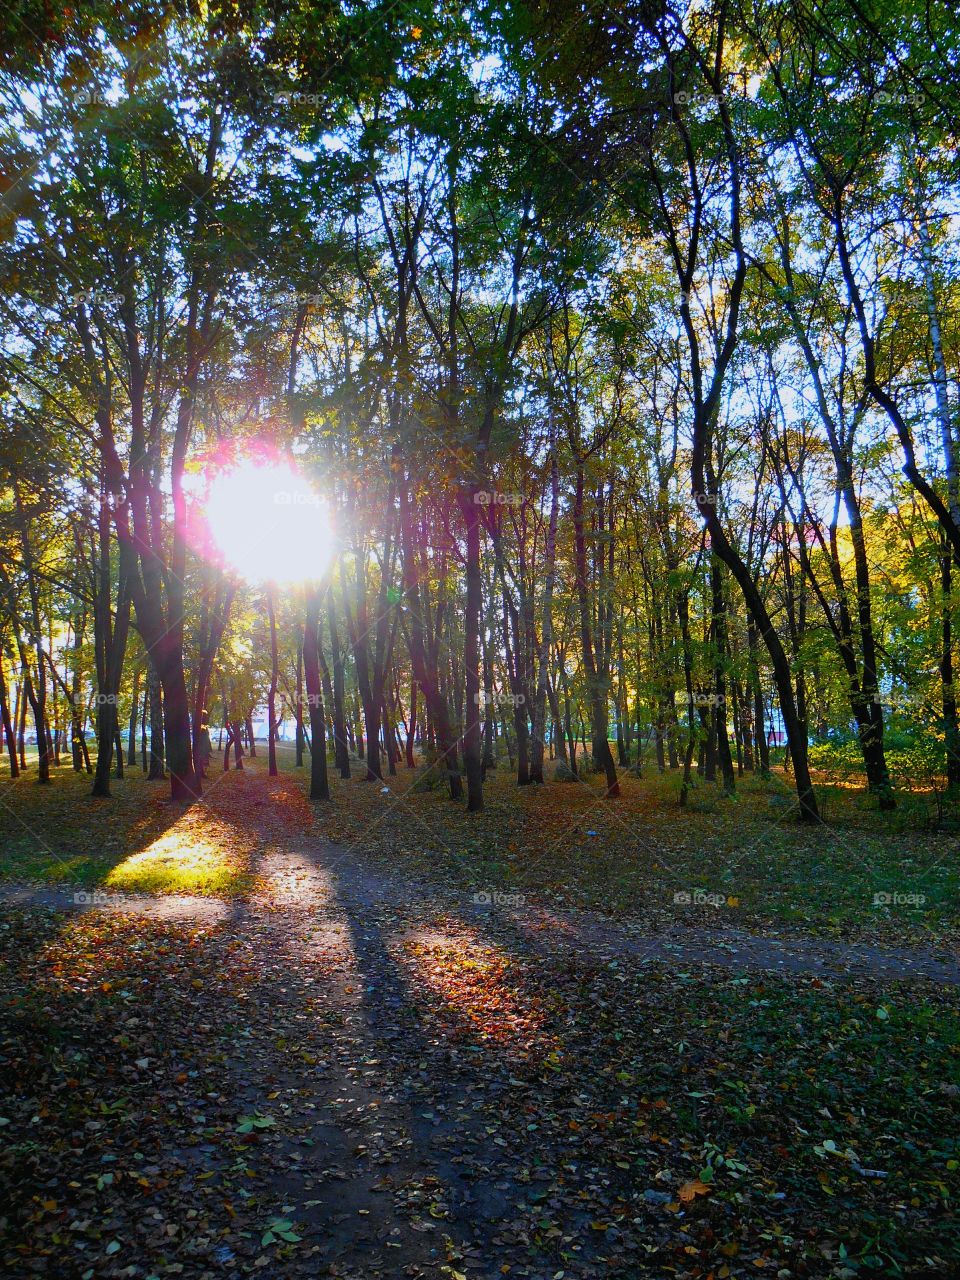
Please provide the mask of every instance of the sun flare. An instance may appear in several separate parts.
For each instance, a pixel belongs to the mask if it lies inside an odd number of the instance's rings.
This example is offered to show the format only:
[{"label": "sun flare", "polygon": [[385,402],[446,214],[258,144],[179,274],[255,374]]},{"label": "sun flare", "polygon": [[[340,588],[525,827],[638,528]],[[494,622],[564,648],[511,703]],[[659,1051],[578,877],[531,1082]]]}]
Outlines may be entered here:
[{"label": "sun flare", "polygon": [[288,462],[248,459],[217,475],[211,483],[205,505],[207,523],[213,541],[226,562],[239,575],[251,583],[293,584],[322,578],[332,555],[333,525],[328,507],[309,479]]}]

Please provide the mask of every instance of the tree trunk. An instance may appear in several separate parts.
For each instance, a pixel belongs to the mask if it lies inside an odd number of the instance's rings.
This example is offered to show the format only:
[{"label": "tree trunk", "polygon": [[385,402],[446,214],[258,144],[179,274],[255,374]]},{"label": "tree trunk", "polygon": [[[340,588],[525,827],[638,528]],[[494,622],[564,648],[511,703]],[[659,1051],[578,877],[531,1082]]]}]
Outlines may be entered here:
[{"label": "tree trunk", "polygon": [[326,728],[320,672],[318,631],[319,625],[320,589],[313,589],[308,599],[302,646],[302,653],[311,731],[311,767],[310,800],[330,800],[326,748]]},{"label": "tree trunk", "polygon": [[165,779],[166,774],[166,757],[162,687],[158,671],[152,658],[148,655],[147,660],[147,690],[149,701],[150,749],[148,781]]},{"label": "tree trunk", "polygon": [[586,673],[587,694],[590,706],[593,757],[596,765],[604,770],[606,783],[606,795],[612,798],[620,795],[616,767],[609,745],[608,725],[607,688],[596,662],[590,603],[587,582],[587,563],[584,524],[584,469],[582,464],[577,466],[575,501],[573,513],[575,541],[576,587],[579,610],[583,661]]},{"label": "tree trunk", "polygon": [[531,782],[539,784],[544,783],[544,747],[549,663],[553,640],[552,612],[556,575],[556,549],[559,503],[559,470],[554,441],[551,456],[550,488],[551,500],[545,551],[545,577],[542,607],[541,634],[537,665],[537,682],[533,706],[533,745],[530,774]]},{"label": "tree trunk", "polygon": [[181,645],[172,642],[164,656],[163,664],[157,663],[163,694],[163,707],[165,758],[171,781],[171,800],[188,803],[199,798],[200,786],[193,763],[189,704]]},{"label": "tree trunk", "polygon": [[717,753],[720,764],[724,790],[728,794],[733,794],[735,787],[735,778],[730,748],[727,725],[727,690],[725,668],[728,646],[726,604],[719,560],[711,556],[711,582],[715,662],[714,667],[714,685],[715,695],[714,710],[717,740]]},{"label": "tree trunk", "polygon": [[349,779],[351,775],[346,725],[345,698],[345,678],[343,658],[336,619],[334,595],[332,589],[328,594],[328,622],[330,634],[333,699],[333,723],[335,762],[342,779]]},{"label": "tree trunk", "polygon": [[298,645],[297,658],[296,718],[295,757],[295,767],[303,767],[304,745],[303,700],[303,650],[302,645]]},{"label": "tree trunk", "polygon": [[140,670],[138,665],[134,670],[131,708],[128,728],[127,765],[133,768],[136,764],[136,743],[139,702]]},{"label": "tree trunk", "polygon": [[715,497],[707,494],[702,468],[698,474],[694,463],[694,493],[706,521],[713,550],[726,565],[739,585],[760,634],[764,639],[770,657],[782,715],[791,751],[801,822],[819,822],[819,812],[808,764],[806,726],[798,714],[789,662],[766,606],[747,566],[729,541],[717,513]]},{"label": "tree trunk", "polygon": [[942,597],[941,606],[941,629],[942,645],[940,667],[946,760],[947,784],[951,793],[960,787],[960,726],[953,675],[952,630],[952,556],[947,540],[941,536],[941,553],[940,557]]},{"label": "tree trunk", "polygon": [[414,744],[417,725],[417,683],[415,678],[411,678],[410,705],[410,714],[408,730],[406,740],[406,764],[409,769],[415,768]]},{"label": "tree trunk", "polygon": [[446,700],[440,688],[439,673],[433,663],[428,668],[421,585],[413,518],[406,477],[402,477],[398,486],[400,509],[401,557],[409,627],[409,649],[413,675],[423,694],[430,730],[436,736],[440,762],[446,769],[451,799],[458,800],[462,797],[462,784]]},{"label": "tree trunk", "polygon": [[271,669],[270,684],[268,694],[268,772],[271,777],[278,775],[276,744],[277,731],[276,722],[276,700],[279,672],[278,645],[273,591],[272,587],[267,589],[266,597],[270,637]]},{"label": "tree trunk", "polygon": [[471,484],[461,496],[461,508],[466,526],[466,584],[464,612],[464,659],[465,701],[463,743],[464,767],[467,785],[467,812],[481,811],[484,807],[480,724],[481,704],[481,687],[479,667],[479,637],[482,612],[481,542],[480,507],[476,500],[476,486]]},{"label": "tree trunk", "polygon": [[3,667],[2,647],[0,647],[0,717],[2,724],[4,736],[7,747],[12,778],[19,778],[20,771],[17,757],[15,733],[9,705],[7,687]]}]

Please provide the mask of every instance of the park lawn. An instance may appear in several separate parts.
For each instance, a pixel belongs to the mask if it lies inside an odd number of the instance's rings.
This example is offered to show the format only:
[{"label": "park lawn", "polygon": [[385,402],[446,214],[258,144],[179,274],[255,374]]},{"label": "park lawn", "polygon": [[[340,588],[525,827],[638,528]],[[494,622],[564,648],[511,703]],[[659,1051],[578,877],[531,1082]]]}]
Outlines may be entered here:
[{"label": "park lawn", "polygon": [[[505,761],[486,776],[484,812],[468,815],[422,767],[368,784],[358,763],[348,783],[331,774],[332,804],[320,812],[321,827],[347,846],[354,842],[427,877],[442,876],[462,888],[525,893],[557,907],[586,908],[663,925],[675,921],[757,929],[791,929],[828,935],[928,942],[957,935],[960,922],[960,831],[954,814],[944,813],[940,827],[933,797],[904,795],[896,812],[886,816],[859,790],[833,784],[818,788],[827,821],[817,828],[805,828],[796,821],[795,796],[781,770],[766,781],[748,775],[738,781],[734,797],[696,779],[686,808],[679,808],[679,775],[620,775],[621,798],[606,801],[597,778],[520,788]],[[677,903],[674,896],[699,892],[715,900],[700,905]]]},{"label": "park lawn", "polygon": [[[455,888],[526,895],[547,905],[598,910],[657,928],[677,923],[948,945],[960,935],[960,827],[952,812],[939,813],[931,796],[903,794],[898,811],[886,816],[859,789],[825,784],[819,790],[827,821],[816,829],[799,826],[789,780],[777,772],[768,780],[740,778],[734,797],[696,779],[686,808],[678,807],[679,776],[621,776],[621,798],[604,800],[597,778],[519,789],[506,762],[487,775],[484,812],[471,815],[450,800],[424,765],[369,784],[357,760],[347,782],[330,769],[331,804],[310,807],[305,800],[309,768],[295,770],[293,747],[280,744],[281,781],[271,785],[271,800],[290,799],[289,780],[299,779],[301,802],[278,807],[279,836],[308,831],[363,849],[408,872]],[[0,785],[0,879],[130,892],[244,894],[254,885],[263,842],[263,801],[249,796],[243,773],[212,771],[202,804],[186,807],[170,804],[166,782],[147,783],[138,768],[113,783],[111,800],[91,799],[88,779],[65,764],[49,787],[39,788],[31,775]],[[264,751],[246,768],[265,773]]]},{"label": "park lawn", "polygon": [[102,800],[90,796],[91,778],[65,763],[54,770],[50,785],[39,787],[34,768],[13,782],[7,776],[0,785],[0,880],[122,892],[176,893],[230,895],[247,892],[254,880],[256,858],[261,847],[244,792],[242,775],[212,773],[203,804],[189,807],[170,803],[168,781],[147,782],[139,768],[127,769],[124,779],[111,779],[111,797]]}]

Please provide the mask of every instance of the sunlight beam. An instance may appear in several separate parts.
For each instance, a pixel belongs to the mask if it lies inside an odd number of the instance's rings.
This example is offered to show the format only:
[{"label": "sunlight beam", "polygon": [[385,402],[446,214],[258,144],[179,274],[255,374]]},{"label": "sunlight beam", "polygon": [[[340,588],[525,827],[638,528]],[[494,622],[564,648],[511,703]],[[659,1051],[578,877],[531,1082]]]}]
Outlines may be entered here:
[{"label": "sunlight beam", "polygon": [[228,566],[248,582],[289,585],[322,579],[333,553],[333,524],[329,508],[307,477],[289,462],[252,459],[246,459],[215,476],[210,485],[204,511],[212,540]]}]

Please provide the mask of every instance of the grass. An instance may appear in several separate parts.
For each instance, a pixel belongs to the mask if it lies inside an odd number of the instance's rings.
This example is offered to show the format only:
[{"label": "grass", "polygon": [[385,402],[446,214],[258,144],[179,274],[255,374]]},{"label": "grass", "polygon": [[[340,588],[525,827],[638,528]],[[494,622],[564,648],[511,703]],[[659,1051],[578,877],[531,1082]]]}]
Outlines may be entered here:
[{"label": "grass", "polygon": [[[818,933],[931,937],[954,931],[960,919],[960,881],[955,854],[959,837],[917,817],[925,798],[907,795],[893,815],[882,814],[864,793],[841,786],[820,787],[827,822],[811,829],[798,824],[790,779],[743,777],[730,798],[717,786],[696,781],[686,807],[680,808],[678,775],[621,776],[621,798],[605,800],[597,778],[519,789],[506,763],[486,776],[484,812],[471,815],[448,799],[445,789],[424,787],[420,772],[401,769],[382,786],[361,781],[332,779],[333,804],[323,811],[323,827],[336,839],[378,849],[382,856],[428,876],[443,873],[460,885],[530,893],[561,906],[583,907],[656,920],[722,921],[750,928],[793,926]],[[698,893],[722,900],[724,906],[676,904],[674,895]]]},{"label": "grass", "polygon": [[52,770],[53,782],[41,788],[29,771],[13,783],[7,778],[0,789],[0,815],[3,823],[0,847],[0,879],[119,892],[183,893],[229,895],[246,892],[252,885],[261,845],[241,775],[213,775],[204,803],[187,807],[171,803],[166,781],[147,782],[139,769],[129,770],[124,778],[111,780],[111,798],[92,798],[89,775],[75,773],[69,763]]},{"label": "grass", "polygon": [[[332,804],[313,808],[319,831],[349,846],[355,843],[415,875],[443,878],[461,888],[527,893],[557,906],[590,908],[639,918],[653,926],[676,921],[895,939],[946,940],[957,932],[960,898],[954,815],[946,813],[940,828],[931,820],[936,804],[927,796],[903,795],[898,810],[886,816],[860,790],[830,783],[819,787],[826,823],[813,829],[798,825],[789,778],[742,778],[732,798],[718,787],[695,780],[686,808],[680,808],[678,775],[622,776],[620,799],[604,800],[597,778],[519,789],[506,762],[487,775],[484,812],[470,815],[419,769],[367,784],[356,761],[351,780],[344,782],[331,771]],[[270,784],[271,805],[266,810],[243,773],[213,771],[202,804],[187,808],[170,804],[166,782],[147,783],[138,768],[113,783],[109,801],[89,797],[90,778],[62,765],[50,787],[39,788],[29,771],[20,781],[0,783],[0,878],[120,891],[238,894],[250,889],[264,845],[264,823],[277,822],[288,835],[309,828],[312,812],[305,800],[308,770],[295,770],[292,747],[280,745],[281,785]]]}]

